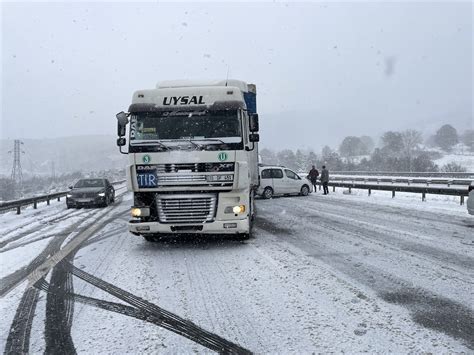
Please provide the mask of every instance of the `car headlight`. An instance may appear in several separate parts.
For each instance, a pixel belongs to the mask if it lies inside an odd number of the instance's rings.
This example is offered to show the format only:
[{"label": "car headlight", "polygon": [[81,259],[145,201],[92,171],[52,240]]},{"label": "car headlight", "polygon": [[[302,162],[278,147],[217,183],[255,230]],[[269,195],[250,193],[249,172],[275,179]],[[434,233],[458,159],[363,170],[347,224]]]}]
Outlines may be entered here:
[{"label": "car headlight", "polygon": [[103,197],[105,196],[105,193],[103,192],[101,193],[99,193],[98,196]]},{"label": "car headlight", "polygon": [[73,195],[71,194],[67,194],[66,197],[69,198],[73,197]]}]

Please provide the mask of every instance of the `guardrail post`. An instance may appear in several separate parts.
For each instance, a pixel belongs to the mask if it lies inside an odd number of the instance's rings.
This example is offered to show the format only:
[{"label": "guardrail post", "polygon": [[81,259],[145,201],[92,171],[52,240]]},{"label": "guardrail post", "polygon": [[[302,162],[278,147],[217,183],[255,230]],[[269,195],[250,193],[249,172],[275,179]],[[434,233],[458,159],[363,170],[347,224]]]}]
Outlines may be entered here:
[{"label": "guardrail post", "polygon": [[336,186],[333,186],[333,192],[335,192]]},{"label": "guardrail post", "polygon": [[35,209],[37,209],[37,202],[38,201],[34,200],[33,207]]},{"label": "guardrail post", "polygon": [[422,200],[423,202],[426,201],[426,193],[424,192],[422,192]]},{"label": "guardrail post", "polygon": [[60,201],[60,196],[58,196],[57,199],[57,201]]},{"label": "guardrail post", "polygon": [[47,201],[47,205],[50,205],[50,199],[48,196]]},{"label": "guardrail post", "polygon": [[371,194],[371,190],[369,187],[368,192],[368,196],[372,195]]},{"label": "guardrail post", "polygon": [[21,214],[21,206],[19,206],[18,205],[16,214],[19,214],[17,215]]},{"label": "guardrail post", "polygon": [[396,197],[395,196],[395,190],[392,190],[392,198]]},{"label": "guardrail post", "polygon": [[351,187],[347,188],[349,189],[349,194],[351,194]]},{"label": "guardrail post", "polygon": [[460,205],[463,205],[464,203],[464,196],[461,195],[460,198]]}]

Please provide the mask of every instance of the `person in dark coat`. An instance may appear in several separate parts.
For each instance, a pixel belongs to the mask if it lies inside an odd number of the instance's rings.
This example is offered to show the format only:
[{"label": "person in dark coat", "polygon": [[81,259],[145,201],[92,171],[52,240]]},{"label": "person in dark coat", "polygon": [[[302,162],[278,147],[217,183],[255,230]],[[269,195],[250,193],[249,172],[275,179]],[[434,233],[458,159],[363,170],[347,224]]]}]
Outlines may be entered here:
[{"label": "person in dark coat", "polygon": [[326,168],[326,166],[322,166],[321,178],[320,179],[323,186],[323,190],[325,196],[326,195],[329,193],[328,187],[329,177],[329,172]]},{"label": "person in dark coat", "polygon": [[317,169],[316,170],[315,165],[312,165],[312,169],[309,171],[308,178],[311,182],[313,186],[313,192],[316,192],[317,190],[317,179],[319,175],[319,173]]}]

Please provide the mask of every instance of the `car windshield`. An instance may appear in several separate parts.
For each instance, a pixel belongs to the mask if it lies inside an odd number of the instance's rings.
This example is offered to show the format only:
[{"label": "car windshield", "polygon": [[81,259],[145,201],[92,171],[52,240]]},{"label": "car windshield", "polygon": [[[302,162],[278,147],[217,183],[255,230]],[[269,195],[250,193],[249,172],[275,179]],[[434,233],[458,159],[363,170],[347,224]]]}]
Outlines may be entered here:
[{"label": "car windshield", "polygon": [[84,180],[79,180],[74,186],[74,188],[78,188],[97,187],[104,187],[105,185],[105,183],[103,179],[82,179]]},{"label": "car windshield", "polygon": [[242,141],[242,126],[240,120],[236,111],[204,111],[200,112],[176,112],[146,113],[133,115],[131,119],[130,139],[132,144],[149,140],[172,141],[188,140],[199,141],[211,144],[214,143],[238,143]]}]

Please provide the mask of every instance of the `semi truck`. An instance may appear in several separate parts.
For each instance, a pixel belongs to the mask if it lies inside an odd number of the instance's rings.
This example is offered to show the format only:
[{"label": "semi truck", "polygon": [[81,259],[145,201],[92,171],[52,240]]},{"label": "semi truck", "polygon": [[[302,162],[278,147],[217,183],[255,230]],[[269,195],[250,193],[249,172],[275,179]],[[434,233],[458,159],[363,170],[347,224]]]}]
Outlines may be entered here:
[{"label": "semi truck", "polygon": [[258,161],[259,123],[256,98],[256,86],[239,80],[218,80],[214,81],[169,81],[159,82],[155,89],[139,90],[135,92],[127,112],[121,112],[116,115],[118,132],[117,144],[121,153],[128,154],[128,163],[126,168],[127,186],[133,193],[132,217],[128,224],[131,234],[142,236],[148,241],[153,241],[162,235],[177,234],[213,234],[232,235],[245,240],[251,236],[252,226],[256,211],[254,201],[259,182]]}]

